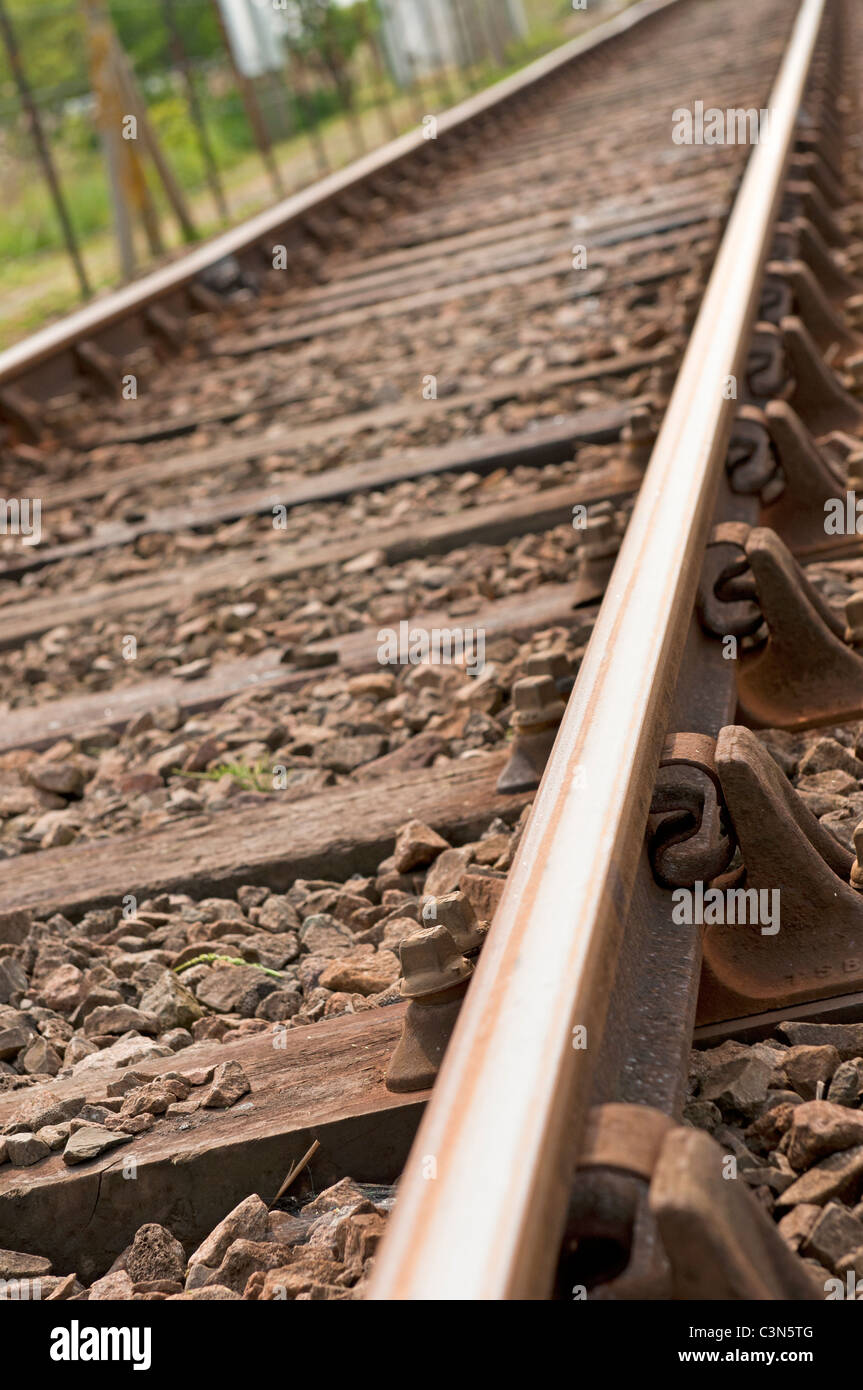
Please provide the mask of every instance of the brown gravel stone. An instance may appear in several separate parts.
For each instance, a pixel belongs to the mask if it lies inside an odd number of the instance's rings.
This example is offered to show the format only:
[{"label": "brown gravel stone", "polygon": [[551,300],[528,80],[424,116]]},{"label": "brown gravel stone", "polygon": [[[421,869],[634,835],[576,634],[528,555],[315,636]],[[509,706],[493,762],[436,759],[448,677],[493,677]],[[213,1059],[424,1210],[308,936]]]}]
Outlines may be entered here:
[{"label": "brown gravel stone", "polygon": [[148,1223],[138,1229],[126,1258],[126,1270],[133,1282],[138,1283],[165,1280],[182,1283],[185,1275],[186,1262],[182,1246],[167,1229],[155,1223]]},{"label": "brown gravel stone", "polygon": [[797,1251],[810,1234],[818,1217],[822,1211],[821,1207],[813,1204],[801,1203],[795,1206],[782,1217],[778,1224],[779,1232],[792,1249]]},{"label": "brown gravel stone", "polygon": [[863,1243],[863,1225],[840,1203],[830,1202],[820,1212],[809,1234],[800,1247],[801,1254],[815,1257],[828,1269],[835,1270],[840,1259],[851,1250],[858,1249]]},{"label": "brown gravel stone", "polygon": [[49,1260],[37,1255],[9,1250],[0,1249],[0,1280],[27,1279],[36,1278],[50,1275],[52,1267]]},{"label": "brown gravel stone", "polygon": [[188,1263],[190,1277],[193,1269],[200,1265],[210,1269],[218,1268],[231,1244],[238,1239],[243,1238],[253,1241],[262,1241],[266,1238],[269,1210],[258,1195],[251,1195],[225,1216],[191,1256]]},{"label": "brown gravel stone", "polygon": [[777,1205],[786,1208],[801,1203],[823,1204],[832,1199],[855,1201],[863,1187],[863,1145],[858,1147],[831,1154],[806,1172],[779,1197]]},{"label": "brown gravel stone", "polygon": [[815,1099],[818,1085],[823,1082],[825,1090],[840,1061],[839,1052],[831,1045],[799,1045],[789,1048],[782,1058],[783,1069],[789,1085],[806,1100]]},{"label": "brown gravel stone", "polygon": [[795,1111],[795,1107],[785,1102],[768,1110],[758,1117],[745,1131],[746,1140],[757,1152],[768,1153],[776,1147],[791,1125]]},{"label": "brown gravel stone", "polygon": [[252,1273],[264,1272],[283,1266],[286,1256],[286,1247],[264,1241],[254,1241],[240,1237],[230,1245],[219,1267],[208,1276],[207,1282],[227,1287],[242,1293]]},{"label": "brown gravel stone", "polygon": [[863,1023],[824,1024],[792,1021],[780,1023],[777,1030],[793,1045],[823,1046],[825,1045],[834,1047],[843,1061],[863,1056]]},{"label": "brown gravel stone", "polygon": [[93,1160],[113,1148],[127,1141],[131,1137],[121,1132],[114,1132],[102,1126],[88,1124],[71,1135],[63,1152],[63,1162],[69,1166]]},{"label": "brown gravel stone", "polygon": [[201,1098],[200,1103],[202,1108],[227,1108],[234,1104],[244,1095],[251,1091],[251,1085],[244,1070],[238,1061],[231,1059],[218,1066],[215,1071],[212,1084]]},{"label": "brown gravel stone", "polygon": [[90,1286],[88,1301],[131,1300],[133,1293],[132,1281],[125,1270],[118,1270],[104,1276],[96,1281]]},{"label": "brown gravel stone", "polygon": [[321,975],[319,981],[321,987],[335,991],[360,994],[364,996],[377,994],[399,979],[400,967],[398,959],[392,951],[380,950],[367,954],[354,953],[328,965]]},{"label": "brown gravel stone", "polygon": [[429,864],[443,851],[450,848],[447,841],[431,828],[418,820],[407,822],[397,832],[395,849],[393,857],[395,870],[399,873],[406,873],[415,868]]},{"label": "brown gravel stone", "polygon": [[169,1301],[239,1301],[242,1296],[234,1291],[223,1286],[208,1285],[199,1287],[169,1296]]},{"label": "brown gravel stone", "polygon": [[787,1154],[792,1167],[800,1172],[832,1153],[863,1144],[863,1114],[824,1100],[807,1102],[792,1111]]}]

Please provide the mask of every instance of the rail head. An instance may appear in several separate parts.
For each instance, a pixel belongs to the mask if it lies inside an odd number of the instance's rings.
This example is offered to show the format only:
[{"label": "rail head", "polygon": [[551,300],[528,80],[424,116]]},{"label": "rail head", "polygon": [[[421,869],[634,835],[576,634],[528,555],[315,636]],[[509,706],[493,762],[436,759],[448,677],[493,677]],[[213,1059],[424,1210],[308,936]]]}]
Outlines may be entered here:
[{"label": "rail head", "polygon": [[[376,1261],[370,1299],[470,1300],[545,1297],[552,1280],[577,1149],[646,822],[670,704],[678,674],[735,407],[722,385],[741,368],[804,90],[827,0],[803,0],[769,103],[769,137],[750,158],[616,565],[528,825],[399,1188],[397,1202]],[[587,1048],[575,1047],[574,1029],[585,1028]]]}]

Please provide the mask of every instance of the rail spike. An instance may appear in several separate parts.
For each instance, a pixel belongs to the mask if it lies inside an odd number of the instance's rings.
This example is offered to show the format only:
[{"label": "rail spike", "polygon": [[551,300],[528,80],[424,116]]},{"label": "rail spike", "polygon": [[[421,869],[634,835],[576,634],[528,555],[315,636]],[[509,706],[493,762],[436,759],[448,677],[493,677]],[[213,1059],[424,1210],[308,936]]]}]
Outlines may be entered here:
[{"label": "rail spike", "polygon": [[[751,727],[803,729],[848,721],[863,716],[863,657],[845,643],[843,624],[811,585],[787,547],[772,530],[762,527],[750,528],[741,522],[716,527],[708,551],[698,606],[703,625],[716,636],[738,634],[754,643],[741,649],[737,666],[738,713]],[[710,555],[716,546],[731,548],[733,556],[725,562]],[[765,637],[759,615],[767,629]]]}]

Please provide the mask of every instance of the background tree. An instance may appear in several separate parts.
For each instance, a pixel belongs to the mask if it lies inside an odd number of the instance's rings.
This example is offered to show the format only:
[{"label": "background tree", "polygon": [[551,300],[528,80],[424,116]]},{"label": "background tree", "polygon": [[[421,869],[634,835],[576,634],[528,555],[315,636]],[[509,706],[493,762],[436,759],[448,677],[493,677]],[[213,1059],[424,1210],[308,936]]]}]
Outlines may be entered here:
[{"label": "background tree", "polygon": [[326,0],[294,0],[299,30],[294,45],[301,53],[311,68],[330,78],[338,92],[341,104],[347,106],[351,101],[353,93],[353,77],[350,67],[350,61],[358,45],[362,43],[373,20],[367,0],[359,0],[347,8]]}]

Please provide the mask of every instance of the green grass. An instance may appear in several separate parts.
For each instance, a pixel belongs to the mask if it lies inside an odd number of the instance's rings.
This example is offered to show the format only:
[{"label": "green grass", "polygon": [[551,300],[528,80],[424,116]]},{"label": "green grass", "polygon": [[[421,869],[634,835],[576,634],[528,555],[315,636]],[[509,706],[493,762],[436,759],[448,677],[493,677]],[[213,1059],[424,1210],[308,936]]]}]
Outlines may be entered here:
[{"label": "green grass", "polygon": [[252,764],[238,761],[234,762],[225,762],[203,772],[195,772],[176,770],[178,774],[190,779],[217,782],[227,775],[245,789],[265,792],[274,790],[272,780],[272,769],[263,762]]},{"label": "green grass", "polygon": [[210,965],[218,962],[222,962],[232,965],[258,969],[263,973],[278,979],[284,978],[284,973],[266,967],[256,962],[251,962],[241,958],[236,958],[217,953],[204,953],[173,968],[178,975],[195,966],[202,964]]}]

